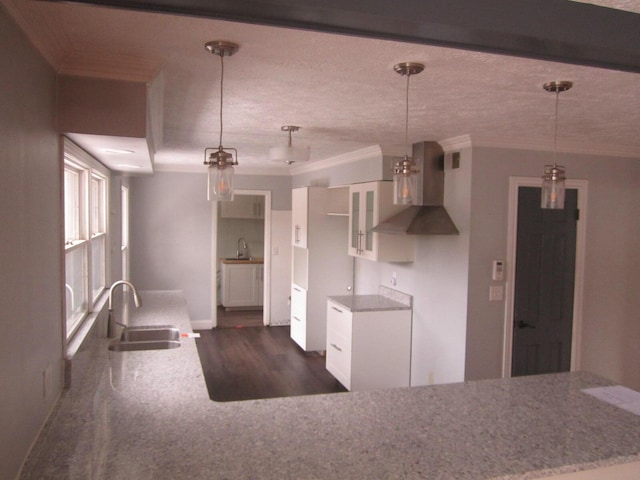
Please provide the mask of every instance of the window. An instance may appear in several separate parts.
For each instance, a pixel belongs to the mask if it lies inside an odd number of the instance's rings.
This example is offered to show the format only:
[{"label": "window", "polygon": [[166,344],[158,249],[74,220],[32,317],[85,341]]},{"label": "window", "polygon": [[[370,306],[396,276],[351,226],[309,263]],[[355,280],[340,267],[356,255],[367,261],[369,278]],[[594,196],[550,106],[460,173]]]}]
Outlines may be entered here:
[{"label": "window", "polygon": [[121,245],[122,265],[122,279],[129,280],[129,189],[125,186],[121,186],[121,216],[122,222],[121,229],[122,241]]},{"label": "window", "polygon": [[106,287],[107,243],[107,214],[108,170],[76,145],[65,138],[64,167],[65,275],[66,307],[66,326],[67,340],[73,335],[84,319],[92,310],[94,304]]}]

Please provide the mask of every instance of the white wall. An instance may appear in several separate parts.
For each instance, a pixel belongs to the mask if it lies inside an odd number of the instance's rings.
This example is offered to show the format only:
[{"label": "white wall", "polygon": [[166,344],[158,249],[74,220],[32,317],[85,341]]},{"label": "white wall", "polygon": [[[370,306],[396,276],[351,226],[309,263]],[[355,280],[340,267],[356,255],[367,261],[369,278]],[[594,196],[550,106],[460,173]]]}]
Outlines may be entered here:
[{"label": "white wall", "polygon": [[291,234],[291,211],[279,210],[273,210],[271,220],[271,249],[272,253],[271,258],[271,325],[286,325],[290,323],[290,304],[289,300],[291,288],[291,265],[292,257]]},{"label": "white wall", "polygon": [[[569,178],[588,180],[587,232],[583,316],[582,361],[581,368],[604,376],[634,388],[640,388],[640,324],[637,313],[640,309],[640,298],[635,291],[640,283],[640,250],[636,247],[640,234],[640,161],[636,159],[562,154]],[[542,165],[548,162],[549,154],[544,152],[490,148],[473,148],[473,159],[471,242],[469,272],[469,298],[466,363],[467,379],[499,377],[501,373],[504,306],[502,302],[488,302],[492,259],[505,259],[506,252],[508,185],[509,176],[539,177]]]},{"label": "white wall", "polygon": [[62,259],[61,166],[59,152],[59,139],[55,130],[55,74],[0,7],[0,206],[2,222],[0,230],[0,304],[1,308],[0,365],[0,478],[7,479],[15,478],[30,447],[61,391],[63,374]]}]

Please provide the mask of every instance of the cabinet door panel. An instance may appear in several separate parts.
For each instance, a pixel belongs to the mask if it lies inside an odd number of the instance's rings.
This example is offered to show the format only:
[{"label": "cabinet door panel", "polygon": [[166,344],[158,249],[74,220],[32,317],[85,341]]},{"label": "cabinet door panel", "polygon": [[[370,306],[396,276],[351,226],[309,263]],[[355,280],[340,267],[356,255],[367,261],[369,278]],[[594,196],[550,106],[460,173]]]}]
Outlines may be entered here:
[{"label": "cabinet door panel", "polygon": [[308,215],[308,188],[298,188],[292,190],[292,245],[304,248],[307,248]]},{"label": "cabinet door panel", "polygon": [[352,191],[350,201],[351,204],[350,213],[349,248],[349,255],[359,255],[360,227],[360,191]]}]

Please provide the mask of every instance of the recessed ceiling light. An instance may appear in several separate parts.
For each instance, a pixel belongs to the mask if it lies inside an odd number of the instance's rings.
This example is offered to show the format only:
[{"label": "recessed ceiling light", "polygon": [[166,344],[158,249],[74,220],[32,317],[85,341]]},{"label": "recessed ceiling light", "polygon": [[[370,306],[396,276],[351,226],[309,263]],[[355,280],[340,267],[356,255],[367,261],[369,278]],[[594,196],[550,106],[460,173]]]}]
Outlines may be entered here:
[{"label": "recessed ceiling light", "polygon": [[138,169],[142,168],[142,167],[138,165],[122,164],[118,164],[117,167],[121,168],[125,168]]},{"label": "recessed ceiling light", "polygon": [[102,150],[104,153],[116,155],[126,155],[133,154],[136,152],[132,150],[121,149],[111,148],[103,148]]}]

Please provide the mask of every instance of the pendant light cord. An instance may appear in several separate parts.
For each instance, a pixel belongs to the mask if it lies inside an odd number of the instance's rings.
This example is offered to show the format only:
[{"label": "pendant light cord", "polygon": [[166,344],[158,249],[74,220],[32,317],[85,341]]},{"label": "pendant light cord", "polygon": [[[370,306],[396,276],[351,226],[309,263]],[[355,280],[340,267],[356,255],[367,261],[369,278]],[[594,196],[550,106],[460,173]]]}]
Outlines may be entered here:
[{"label": "pendant light cord", "polygon": [[221,70],[220,93],[220,110],[219,114],[220,126],[219,147],[222,148],[223,123],[223,92],[224,70],[224,64],[223,57],[224,59],[224,54],[222,51],[220,55],[221,63]]},{"label": "pendant light cord", "polygon": [[405,124],[405,155],[408,159],[409,155],[408,131],[409,115],[409,82],[411,74],[409,72],[407,75],[406,98]]},{"label": "pendant light cord", "polygon": [[559,95],[560,91],[559,88],[556,88],[555,95],[555,116],[554,139],[554,167],[557,167],[557,147],[558,127],[558,115]]}]

